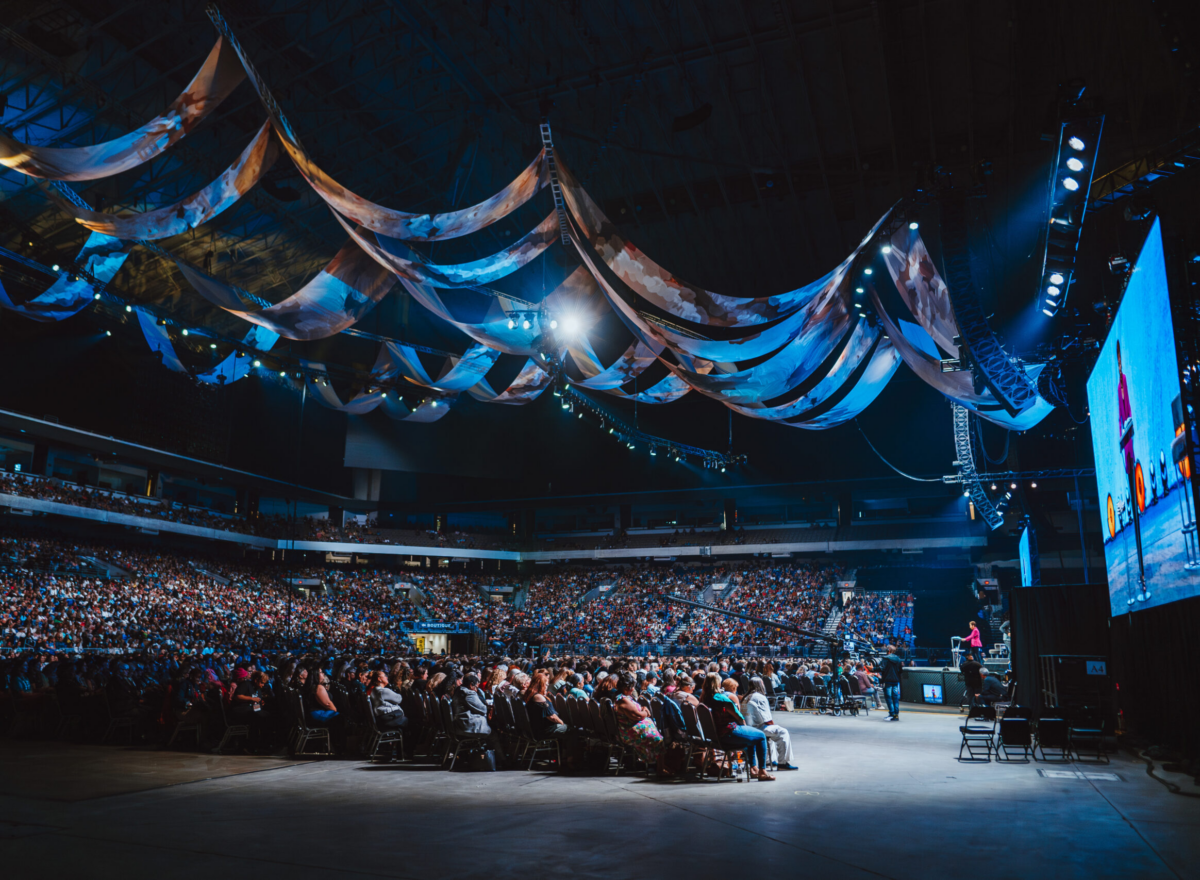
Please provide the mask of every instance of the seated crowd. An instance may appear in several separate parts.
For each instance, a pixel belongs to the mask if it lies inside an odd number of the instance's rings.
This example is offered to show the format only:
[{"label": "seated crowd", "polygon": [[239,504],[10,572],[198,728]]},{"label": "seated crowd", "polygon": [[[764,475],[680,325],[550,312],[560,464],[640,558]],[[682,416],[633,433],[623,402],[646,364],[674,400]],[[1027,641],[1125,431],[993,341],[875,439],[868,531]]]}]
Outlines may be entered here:
[{"label": "seated crowd", "polygon": [[[847,690],[853,675],[865,694],[879,691],[878,675],[866,664],[831,671],[829,665],[776,667],[770,660],[616,658],[595,656],[535,660],[457,655],[434,659],[391,653],[261,652],[220,642],[212,652],[151,648],[110,655],[23,652],[0,662],[0,720],[24,735],[72,730],[77,737],[107,738],[119,724],[133,742],[170,744],[183,729],[205,748],[225,747],[232,725],[241,725],[242,749],[273,754],[304,749],[296,732],[324,731],[329,754],[379,756],[379,734],[398,732],[387,758],[415,758],[448,758],[450,741],[466,738],[492,750],[499,765],[516,766],[532,743],[555,755],[553,769],[583,771],[589,766],[590,704],[613,713],[616,730],[604,733],[625,756],[642,762],[647,770],[668,778],[686,770],[690,755],[700,773],[721,762],[721,752],[741,752],[755,777],[770,782],[769,764],[781,770],[797,769],[789,731],[773,721],[784,695],[831,689],[836,679]],[[711,734],[685,751],[671,745],[697,741],[684,717],[691,711],[712,714]]]}]

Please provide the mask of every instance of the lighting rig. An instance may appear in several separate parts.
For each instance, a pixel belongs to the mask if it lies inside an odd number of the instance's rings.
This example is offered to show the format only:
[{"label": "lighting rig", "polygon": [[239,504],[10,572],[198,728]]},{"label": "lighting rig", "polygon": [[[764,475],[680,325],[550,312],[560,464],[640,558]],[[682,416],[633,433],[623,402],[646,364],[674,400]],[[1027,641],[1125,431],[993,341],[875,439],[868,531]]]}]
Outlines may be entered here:
[{"label": "lighting rig", "polygon": [[652,458],[661,454],[680,463],[696,460],[706,469],[714,469],[724,473],[729,469],[747,461],[747,455],[719,451],[692,446],[644,432],[628,424],[602,407],[590,398],[560,379],[553,396],[560,399],[562,411],[575,414],[581,420],[587,412],[599,419],[599,428],[632,451],[645,446]]},{"label": "lighting rig", "polygon": [[1103,128],[1105,115],[1085,112],[1080,105],[1083,92],[1082,87],[1065,103],[1063,117],[1058,127],[1058,141],[1048,183],[1049,213],[1043,255],[1039,294],[1042,313],[1052,319],[1065,303],[1074,277],[1077,252],[1095,171],[1095,159]]}]

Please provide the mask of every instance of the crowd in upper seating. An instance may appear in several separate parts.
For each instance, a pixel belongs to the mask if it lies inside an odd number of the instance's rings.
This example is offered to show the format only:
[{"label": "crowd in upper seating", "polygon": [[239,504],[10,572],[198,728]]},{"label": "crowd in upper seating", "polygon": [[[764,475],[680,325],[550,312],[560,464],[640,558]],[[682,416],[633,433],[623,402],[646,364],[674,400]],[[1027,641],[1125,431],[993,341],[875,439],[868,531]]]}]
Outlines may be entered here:
[{"label": "crowd in upper seating", "polygon": [[[836,567],[772,561],[731,567],[650,565],[551,569],[528,576],[482,571],[449,572],[319,567],[303,570],[233,557],[88,545],[41,538],[0,538],[0,649],[88,651],[102,649],[142,650],[154,645],[190,650],[279,650],[292,646],[338,650],[400,651],[410,644],[402,624],[423,619],[471,623],[507,644],[519,628],[529,639],[568,650],[628,649],[648,645],[715,650],[731,645],[786,648],[808,642],[797,633],[667,601],[668,596],[707,600],[719,607],[810,631],[823,629],[834,601],[831,585],[840,573]],[[877,648],[890,641],[911,643],[912,595],[860,594],[850,598],[837,631]]]}]

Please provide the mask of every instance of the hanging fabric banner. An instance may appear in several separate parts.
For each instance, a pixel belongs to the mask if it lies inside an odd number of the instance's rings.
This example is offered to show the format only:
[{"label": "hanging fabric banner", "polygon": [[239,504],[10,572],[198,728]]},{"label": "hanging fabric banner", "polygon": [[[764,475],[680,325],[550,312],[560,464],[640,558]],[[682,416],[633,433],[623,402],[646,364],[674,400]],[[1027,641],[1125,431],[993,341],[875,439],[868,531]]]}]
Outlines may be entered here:
[{"label": "hanging fabric banner", "polygon": [[107,142],[90,146],[59,148],[26,145],[0,134],[0,164],[30,176],[49,179],[80,181],[108,177],[136,167],[155,158],[190,132],[222,102],[246,76],[236,54],[225,39],[219,37],[200,70],[177,99],[162,114],[131,133]]},{"label": "hanging fabric banner", "polygon": [[[303,360],[305,385],[316,401],[325,407],[352,415],[362,415],[381,407],[388,416],[396,420],[430,423],[439,420],[450,410],[455,398],[432,395],[424,399],[415,407],[408,406],[403,400],[401,395],[385,388],[370,388],[359,393],[348,402],[343,403],[331,384],[324,363]],[[373,383],[391,380],[402,373],[385,345],[380,350],[370,374]]]},{"label": "hanging fabric banner", "polygon": [[331,336],[354,324],[373,308],[394,285],[395,277],[372,259],[352,242],[348,242],[316,277],[298,291],[277,304],[263,308],[252,302],[248,296],[178,259],[176,265],[196,290],[214,305],[287,338],[297,340],[313,340]]},{"label": "hanging fabric banner", "polygon": [[487,257],[457,265],[440,265],[432,263],[399,241],[356,229],[334,211],[334,216],[355,242],[383,267],[403,278],[440,288],[457,288],[479,286],[491,283],[516,271],[541,254],[559,235],[556,213],[552,213],[536,227],[511,246]]},{"label": "hanging fabric banner", "polygon": [[405,278],[400,278],[401,284],[418,303],[477,342],[507,354],[530,356],[536,353],[535,342],[543,333],[540,310],[526,302],[499,295],[495,296],[467,291],[460,292],[459,296],[469,298],[482,307],[461,310],[471,312],[474,320],[466,320],[459,310],[452,309],[437,291],[425,285],[414,283]]},{"label": "hanging fabric banner", "polygon": [[[793,424],[802,421],[808,422],[837,407],[854,389],[868,371],[869,365],[880,348],[890,351],[891,347],[883,337],[881,329],[864,320],[860,320],[845,347],[839,352],[834,361],[814,376],[815,382],[810,380],[797,388],[799,394],[788,402],[772,406],[742,406],[729,404],[737,413],[756,418]],[[879,365],[890,364],[892,370],[886,374],[889,380],[899,360],[894,357],[888,360],[881,356]]]},{"label": "hanging fabric banner", "polygon": [[255,68],[219,11],[210,6],[208,10],[209,17],[237,54],[250,81],[270,115],[283,147],[305,180],[330,207],[369,230],[392,238],[414,241],[437,241],[463,236],[480,230],[503,218],[534,196],[548,181],[548,169],[544,149],[511,183],[489,198],[473,206],[436,215],[411,213],[389,209],[369,201],[343,187],[317,166],[305,150],[266,84]]},{"label": "hanging fabric banner", "polygon": [[[583,242],[572,224],[570,238],[583,262],[587,266],[613,310],[635,336],[649,346],[660,345],[679,355],[702,358],[709,361],[734,363],[759,358],[778,350],[799,334],[801,328],[792,319],[782,320],[770,325],[761,326],[750,333],[733,339],[710,339],[667,323],[632,306],[616,289],[606,274],[607,270],[587,243]],[[849,319],[842,294],[835,293],[829,303],[831,312]]]},{"label": "hanging fabric banner", "polygon": [[46,291],[21,305],[14,304],[0,283],[0,307],[16,312],[28,318],[42,322],[60,321],[73,316],[93,302],[97,292],[96,282],[102,286],[111,281],[128,258],[128,244],[111,236],[93,232],[89,236],[74,262],[83,268],[89,277],[60,272],[59,277]]},{"label": "hanging fabric banner", "polygon": [[677,401],[692,390],[691,386],[678,376],[672,374],[665,377],[644,391],[627,392],[622,389],[603,389],[605,393],[624,399],[652,405],[671,403]]},{"label": "hanging fabric banner", "polygon": [[586,335],[579,334],[569,342],[567,347],[573,361],[586,378],[579,380],[572,380],[572,384],[595,390],[609,390],[618,388],[631,381],[656,362],[663,348],[648,346],[639,340],[634,342],[616,362],[606,368],[602,367]]},{"label": "hanging fabric banner", "polygon": [[431,378],[422,363],[416,350],[401,343],[388,341],[386,347],[399,374],[416,385],[447,393],[455,393],[467,390],[481,381],[499,357],[502,352],[480,344],[474,346],[461,356],[447,357],[436,379]]},{"label": "hanging fabric banner", "polygon": [[[160,355],[163,365],[172,371],[192,374],[178,356],[165,325],[161,325],[153,314],[141,307],[135,309],[140,328],[149,347]],[[246,352],[239,353],[235,351],[208,370],[193,375],[197,380],[210,384],[226,385],[249,375],[253,368],[254,355]],[[269,351],[279,339],[278,335],[261,327],[252,327],[243,340],[245,347],[262,352]]]},{"label": "hanging fabric banner", "polygon": [[275,160],[277,152],[268,121],[234,163],[209,185],[175,204],[134,215],[123,216],[92,211],[78,207],[51,190],[47,193],[59,207],[88,229],[126,240],[156,240],[180,234],[203,224],[234,204],[259,181]]},{"label": "hanging fabric banner", "polygon": [[497,393],[484,378],[478,384],[468,390],[469,395],[483,402],[518,405],[530,402],[540,396],[551,383],[551,375],[530,358],[512,383],[502,392]]},{"label": "hanging fabric banner", "polygon": [[[717,327],[747,327],[771,323],[792,315],[799,309],[815,302],[811,317],[823,323],[826,318],[824,301],[839,285],[862,244],[834,271],[812,283],[780,295],[765,297],[731,297],[709,291],[680,279],[653,261],[629,242],[574,179],[561,160],[556,160],[566,202],[587,243],[617,277],[640,297],[671,315],[689,322]],[[868,233],[863,244],[873,235],[889,214],[885,214]]]}]

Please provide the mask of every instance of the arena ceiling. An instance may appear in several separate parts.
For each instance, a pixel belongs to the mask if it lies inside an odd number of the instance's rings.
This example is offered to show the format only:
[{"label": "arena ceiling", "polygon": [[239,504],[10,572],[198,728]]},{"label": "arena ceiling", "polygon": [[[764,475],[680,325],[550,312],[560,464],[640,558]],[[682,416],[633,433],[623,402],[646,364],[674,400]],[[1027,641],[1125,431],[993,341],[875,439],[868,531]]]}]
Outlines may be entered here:
[{"label": "arena ceiling", "polygon": [[[1100,164],[1112,168],[1195,125],[1197,103],[1174,12],[1187,4],[1133,0],[955,2],[951,0],[735,0],[604,0],[348,0],[344,2],[226,1],[219,7],[316,161],[334,177],[369,200],[413,212],[440,212],[480,201],[511,180],[539,150],[538,123],[548,115],[558,152],[612,218],[663,265],[711,287],[746,296],[787,290],[833,268],[888,206],[939,168],[988,185],[1006,227],[1051,154],[1048,141],[1064,91],[1081,82],[1108,115]],[[45,145],[87,145],[127,132],[167,107],[199,67],[218,36],[200,0],[9,0],[0,3],[0,75],[4,129],[18,140]],[[328,210],[283,157],[258,188],[213,221],[161,244],[166,250],[266,300],[278,301],[321,270],[346,238]],[[207,184],[244,148],[267,117],[253,90],[244,83],[195,131],[161,157],[128,173],[73,187],[95,210],[139,211],[177,200]],[[0,205],[0,244],[47,264],[71,258],[86,231],[50,203],[38,181],[6,171]],[[137,250],[113,287],[188,324],[233,333],[232,319],[193,294],[169,260]],[[515,241],[551,208],[545,191],[484,233],[424,248],[441,262],[471,259]],[[406,302],[379,310],[363,327],[383,335],[462,350],[455,333]],[[1031,236],[1019,231],[988,257],[1016,267],[999,270],[985,290],[1002,322],[1029,303],[1013,286]],[[370,360],[359,341],[337,337],[298,351],[360,366]],[[545,280],[526,270],[497,285],[536,301]],[[555,245],[552,263],[574,264],[574,255]],[[19,298],[21,278],[6,274],[5,282]]]}]

